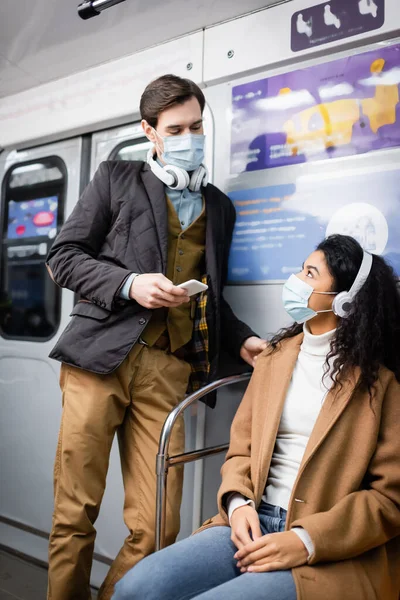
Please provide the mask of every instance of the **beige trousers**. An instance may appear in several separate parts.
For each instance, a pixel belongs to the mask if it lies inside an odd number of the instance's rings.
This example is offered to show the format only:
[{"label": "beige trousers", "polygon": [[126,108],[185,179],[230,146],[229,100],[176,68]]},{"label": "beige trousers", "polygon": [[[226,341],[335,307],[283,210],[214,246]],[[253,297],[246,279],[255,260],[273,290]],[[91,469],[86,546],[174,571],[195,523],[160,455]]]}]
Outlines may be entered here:
[{"label": "beige trousers", "polygon": [[[54,471],[55,504],[49,550],[49,569],[48,600],[90,600],[90,575],[96,532],[94,527],[104,492],[110,452],[115,431],[118,435],[125,495],[124,518],[129,534],[113,563],[99,593],[99,600],[110,600],[114,585],[130,568],[155,549],[155,509],[156,487],[155,461],[161,429],[167,415],[184,397],[190,372],[189,364],[162,350],[136,345],[127,358],[115,372],[107,375],[99,375],[62,364],[60,383],[63,394],[63,411]],[[182,494],[183,468],[179,467],[171,470],[168,483],[166,530],[166,540],[169,545],[174,542],[180,527],[179,514]],[[171,441],[170,454],[177,454],[184,451],[184,424],[182,418],[177,424]]]}]

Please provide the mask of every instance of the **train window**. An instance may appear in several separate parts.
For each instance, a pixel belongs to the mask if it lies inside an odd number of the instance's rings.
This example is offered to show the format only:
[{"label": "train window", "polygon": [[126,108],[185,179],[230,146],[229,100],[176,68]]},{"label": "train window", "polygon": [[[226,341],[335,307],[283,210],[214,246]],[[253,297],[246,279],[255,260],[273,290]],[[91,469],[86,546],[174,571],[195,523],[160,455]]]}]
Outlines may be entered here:
[{"label": "train window", "polygon": [[16,167],[10,172],[9,187],[12,188],[20,188],[26,186],[30,186],[46,182],[61,180],[63,179],[63,174],[59,166],[41,162],[36,162],[23,166]]},{"label": "train window", "polygon": [[146,161],[147,155],[149,149],[153,144],[145,139],[147,138],[142,137],[134,140],[128,140],[121,143],[113,149],[108,159],[115,160],[122,160],[129,161],[133,160],[140,161]]},{"label": "train window", "polygon": [[1,256],[0,311],[0,331],[2,336],[11,339],[46,341],[55,334],[59,326],[61,309],[61,293],[48,276],[45,264],[46,256],[62,223],[67,174],[64,162],[59,157],[49,157],[31,162],[12,166],[5,175],[2,191],[2,200],[1,229],[2,233]]}]

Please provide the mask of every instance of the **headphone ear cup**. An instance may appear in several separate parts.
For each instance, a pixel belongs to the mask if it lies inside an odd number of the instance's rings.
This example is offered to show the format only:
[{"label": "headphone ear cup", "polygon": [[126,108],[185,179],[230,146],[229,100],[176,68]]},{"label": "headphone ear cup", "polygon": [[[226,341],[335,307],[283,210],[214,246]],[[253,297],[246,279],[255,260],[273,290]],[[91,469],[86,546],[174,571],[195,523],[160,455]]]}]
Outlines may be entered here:
[{"label": "headphone ear cup", "polygon": [[209,176],[207,168],[203,165],[200,165],[192,174],[189,185],[189,190],[196,192],[200,191],[201,186],[206,186],[208,182],[208,178]]},{"label": "headphone ear cup", "polygon": [[147,162],[155,176],[167,186],[173,185],[177,182],[177,178],[175,174],[167,171],[160,165],[158,163],[154,158],[154,148],[150,148],[147,157]]},{"label": "headphone ear cup", "polygon": [[165,171],[173,176],[175,180],[175,183],[168,186],[172,189],[182,190],[188,187],[190,182],[189,174],[185,170],[175,166],[167,165],[163,167],[164,171]]},{"label": "headphone ear cup", "polygon": [[192,191],[197,192],[200,190],[204,175],[204,171],[201,166],[195,170],[192,174],[190,179],[189,188]]},{"label": "headphone ear cup", "polygon": [[352,299],[349,293],[344,291],[340,293],[335,297],[333,302],[332,307],[334,314],[342,318],[346,318],[349,314],[351,309]]}]

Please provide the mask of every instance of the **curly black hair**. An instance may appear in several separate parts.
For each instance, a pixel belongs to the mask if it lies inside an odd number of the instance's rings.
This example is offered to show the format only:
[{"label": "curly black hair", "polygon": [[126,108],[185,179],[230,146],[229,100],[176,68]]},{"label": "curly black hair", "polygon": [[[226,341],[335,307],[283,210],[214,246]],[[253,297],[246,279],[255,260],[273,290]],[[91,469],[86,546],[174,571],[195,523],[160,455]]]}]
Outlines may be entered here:
[{"label": "curly black hair", "polygon": [[[393,270],[381,256],[374,255],[371,271],[365,283],[354,299],[349,317],[340,319],[325,364],[325,375],[331,369],[330,374],[335,385],[340,384],[339,376],[344,379],[354,367],[359,367],[361,371],[359,385],[367,388],[372,396],[373,387],[378,378],[379,368],[383,365],[395,374],[396,379],[400,382],[400,298],[397,288],[397,281]],[[363,258],[363,249],[353,237],[342,235],[332,235],[321,242],[316,249],[324,253],[328,269],[334,281],[332,290],[339,293],[350,289],[356,277]],[[297,323],[281,330],[270,340],[272,351],[276,351],[281,341],[295,336],[302,332],[304,326]]]}]

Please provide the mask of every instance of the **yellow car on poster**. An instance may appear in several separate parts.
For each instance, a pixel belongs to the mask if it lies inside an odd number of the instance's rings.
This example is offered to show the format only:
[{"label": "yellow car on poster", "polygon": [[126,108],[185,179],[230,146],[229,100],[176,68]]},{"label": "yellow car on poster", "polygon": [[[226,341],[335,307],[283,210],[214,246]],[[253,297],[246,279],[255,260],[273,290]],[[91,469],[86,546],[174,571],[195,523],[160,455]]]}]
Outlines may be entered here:
[{"label": "yellow car on poster", "polygon": [[[397,85],[377,84],[374,97],[356,99],[352,98],[335,100],[331,102],[321,103],[294,114],[292,118],[284,123],[283,130],[287,136],[287,144],[290,148],[293,156],[315,152],[338,146],[349,145],[353,140],[354,125],[359,122],[364,123],[368,120],[370,128],[376,134],[381,127],[396,123],[396,107],[399,102],[399,90]],[[371,72],[374,76],[382,73],[385,62],[382,58],[373,62],[371,66]],[[281,90],[281,94],[291,93],[290,89],[286,88]]]}]

